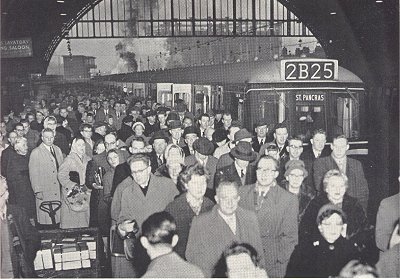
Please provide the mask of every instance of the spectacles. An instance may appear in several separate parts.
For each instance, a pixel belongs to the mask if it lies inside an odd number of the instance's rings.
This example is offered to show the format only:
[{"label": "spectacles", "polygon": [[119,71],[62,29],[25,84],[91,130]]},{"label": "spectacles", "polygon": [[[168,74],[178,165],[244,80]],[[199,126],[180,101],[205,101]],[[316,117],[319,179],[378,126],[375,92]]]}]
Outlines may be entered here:
[{"label": "spectacles", "polygon": [[132,175],[135,175],[140,174],[147,170],[149,167],[147,167],[145,168],[140,170],[132,171],[131,170]]},{"label": "spectacles", "polygon": [[330,225],[335,226],[343,226],[343,222],[337,223],[330,223],[322,222],[321,224],[325,226],[332,226]]},{"label": "spectacles", "polygon": [[289,174],[290,177],[301,178],[299,177],[303,178],[305,176],[303,175]]},{"label": "spectacles", "polygon": [[258,168],[257,171],[265,173],[273,173],[277,171],[278,170],[272,169],[268,169]]},{"label": "spectacles", "polygon": [[116,141],[112,141],[114,142],[105,142],[105,145],[112,145],[116,144]]},{"label": "spectacles", "polygon": [[82,130],[85,132],[91,133],[93,131],[91,130]]}]

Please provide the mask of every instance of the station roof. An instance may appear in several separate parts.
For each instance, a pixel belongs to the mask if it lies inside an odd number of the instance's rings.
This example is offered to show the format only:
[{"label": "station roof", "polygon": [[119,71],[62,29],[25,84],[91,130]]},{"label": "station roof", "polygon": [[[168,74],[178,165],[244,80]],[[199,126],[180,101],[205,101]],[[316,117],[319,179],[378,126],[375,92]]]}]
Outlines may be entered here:
[{"label": "station roof", "polygon": [[[278,0],[296,15],[312,32],[321,43],[328,57],[339,60],[339,64],[355,73],[367,82],[373,80],[378,83],[398,83],[399,39],[399,0]],[[2,59],[2,66],[12,66],[19,71],[40,72],[45,73],[49,62],[43,57],[49,45],[57,42],[56,38],[62,35],[63,26],[82,16],[82,11],[95,5],[102,0],[67,0],[63,1],[51,0],[1,0],[1,39],[32,37],[33,41],[34,57],[30,59]]]}]

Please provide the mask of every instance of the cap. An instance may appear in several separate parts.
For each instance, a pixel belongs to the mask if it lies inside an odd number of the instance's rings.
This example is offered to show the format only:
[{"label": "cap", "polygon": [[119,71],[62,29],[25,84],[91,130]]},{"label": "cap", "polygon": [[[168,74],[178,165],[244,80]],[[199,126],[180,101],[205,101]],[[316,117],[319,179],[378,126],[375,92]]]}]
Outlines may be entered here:
[{"label": "cap", "polygon": [[252,139],[251,138],[253,137],[251,133],[245,128],[243,128],[236,132],[234,136],[234,141],[236,142],[240,142],[238,141],[248,138]]},{"label": "cap", "polygon": [[155,116],[157,115],[156,111],[151,110],[146,113],[146,117]]},{"label": "cap", "polygon": [[93,126],[94,129],[104,126],[107,127],[107,123],[106,123],[102,121],[98,121],[94,123]]},{"label": "cap", "polygon": [[193,149],[203,155],[212,155],[214,151],[214,144],[209,140],[207,138],[201,137],[194,141],[193,145]]}]

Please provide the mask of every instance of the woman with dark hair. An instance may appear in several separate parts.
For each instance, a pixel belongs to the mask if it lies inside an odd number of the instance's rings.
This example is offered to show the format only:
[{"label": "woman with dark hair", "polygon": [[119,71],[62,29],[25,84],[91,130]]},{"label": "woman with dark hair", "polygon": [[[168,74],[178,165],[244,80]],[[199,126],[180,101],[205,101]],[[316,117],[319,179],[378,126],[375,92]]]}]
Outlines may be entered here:
[{"label": "woman with dark hair", "polygon": [[345,238],[347,225],[347,220],[346,215],[342,209],[332,204],[326,204],[319,209],[314,225],[317,229],[319,233],[306,241],[300,243],[296,247],[291,256],[286,273],[286,277],[314,277],[319,278],[330,277],[334,277],[338,276],[342,268],[349,262],[355,259],[359,259],[361,255],[357,248],[357,244]]},{"label": "woman with dark hair", "polygon": [[221,278],[268,278],[266,271],[262,268],[260,266],[261,259],[258,254],[255,248],[249,244],[245,243],[233,243],[230,247],[225,250],[216,266],[214,276],[212,277]]},{"label": "woman with dark hair", "polygon": [[207,188],[207,184],[209,177],[207,170],[199,164],[194,165],[189,167],[179,175],[180,182],[184,187],[186,192],[179,196],[166,207],[165,211],[169,212],[175,218],[180,239],[174,250],[183,258],[185,258],[185,252],[192,221],[194,217],[200,214],[211,210],[214,204],[211,200],[204,196]]}]

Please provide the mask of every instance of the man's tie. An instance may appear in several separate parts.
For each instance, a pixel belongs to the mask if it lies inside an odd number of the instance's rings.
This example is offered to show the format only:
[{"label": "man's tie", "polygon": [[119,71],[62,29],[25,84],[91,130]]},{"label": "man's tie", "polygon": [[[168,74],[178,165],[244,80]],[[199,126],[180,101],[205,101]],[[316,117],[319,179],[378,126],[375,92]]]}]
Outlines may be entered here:
[{"label": "man's tie", "polygon": [[242,179],[245,175],[243,169],[241,169],[241,177]]},{"label": "man's tie", "polygon": [[260,144],[261,147],[264,143],[263,139],[261,139]]},{"label": "man's tie", "polygon": [[55,151],[52,145],[50,148],[51,153],[55,160],[56,166],[57,171],[59,168],[59,164],[56,156]]},{"label": "man's tie", "polygon": [[158,164],[159,166],[163,164],[162,155],[159,155],[157,161],[158,159]]}]

